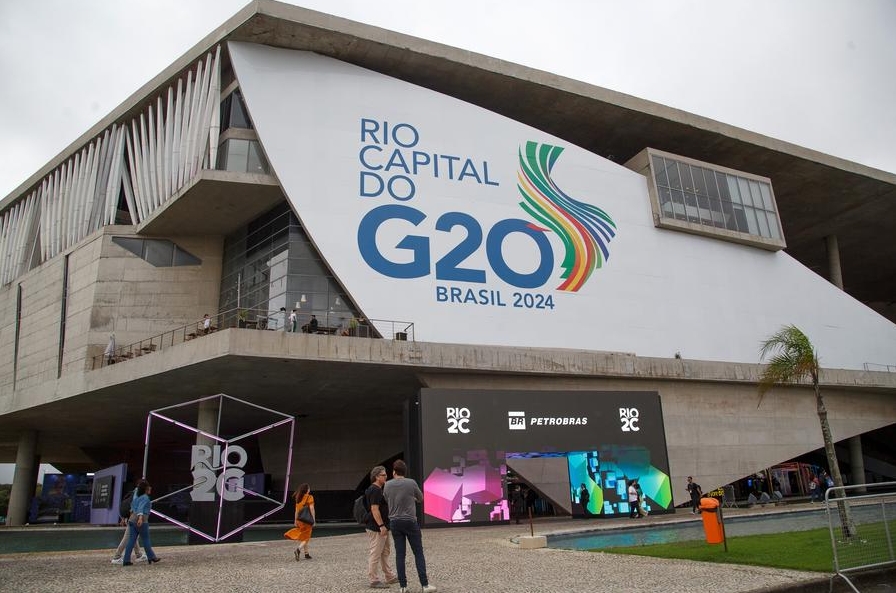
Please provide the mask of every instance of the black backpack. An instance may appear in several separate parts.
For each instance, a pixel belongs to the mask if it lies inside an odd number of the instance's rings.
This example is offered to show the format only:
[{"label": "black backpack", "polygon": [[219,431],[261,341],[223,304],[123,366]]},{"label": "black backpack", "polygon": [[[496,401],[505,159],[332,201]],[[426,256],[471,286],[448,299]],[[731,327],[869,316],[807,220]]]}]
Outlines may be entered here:
[{"label": "black backpack", "polygon": [[367,505],[366,492],[354,500],[352,512],[353,516],[358,524],[365,526],[368,524],[370,517],[370,511]]},{"label": "black backpack", "polygon": [[122,519],[129,519],[131,506],[133,500],[134,490],[129,490],[122,499],[120,505],[119,514]]}]

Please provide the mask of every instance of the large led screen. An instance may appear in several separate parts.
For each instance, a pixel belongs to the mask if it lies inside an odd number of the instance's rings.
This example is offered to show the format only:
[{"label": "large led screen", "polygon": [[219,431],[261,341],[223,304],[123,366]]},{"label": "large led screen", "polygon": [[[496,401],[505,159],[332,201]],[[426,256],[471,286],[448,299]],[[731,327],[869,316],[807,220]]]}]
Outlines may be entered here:
[{"label": "large led screen", "polygon": [[672,500],[660,397],[654,392],[543,391],[422,389],[420,395],[422,480],[424,523],[429,524],[481,523],[510,520],[506,487],[507,459],[522,456],[550,456],[567,458],[570,500],[575,513],[580,500],[580,489],[583,483],[590,492],[589,513],[595,515],[616,515],[629,513],[624,490],[629,480],[638,478],[652,513],[671,510]]}]

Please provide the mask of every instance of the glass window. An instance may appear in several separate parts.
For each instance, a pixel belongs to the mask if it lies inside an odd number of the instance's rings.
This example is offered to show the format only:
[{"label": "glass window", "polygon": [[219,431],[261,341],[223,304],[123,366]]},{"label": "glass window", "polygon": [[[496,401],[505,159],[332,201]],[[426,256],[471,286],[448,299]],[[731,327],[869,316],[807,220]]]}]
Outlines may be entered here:
[{"label": "glass window", "polygon": [[112,241],[135,255],[142,258],[143,256],[143,239],[124,237],[112,237]]},{"label": "glass window", "polygon": [[146,261],[155,266],[160,267],[172,266],[174,258],[173,256],[174,248],[174,244],[168,241],[150,240],[145,240],[144,247],[144,253],[143,257]]},{"label": "glass window", "polygon": [[222,132],[232,127],[236,128],[251,129],[252,128],[245,105],[242,99],[240,91],[237,89],[226,97],[221,104],[221,130]]},{"label": "glass window", "polygon": [[[767,181],[745,174],[715,169],[711,164],[680,161],[668,154],[655,154],[651,148],[648,154],[657,193],[659,224],[665,219],[699,226],[683,227],[671,223],[670,228],[695,231],[703,227],[725,229],[768,241],[743,241],[765,248],[780,248],[784,246],[771,185]],[[719,235],[730,240],[729,234]]]},{"label": "glass window", "polygon": [[225,239],[225,259],[223,263],[220,302],[225,324],[237,325],[237,310],[245,310],[247,319],[251,321],[257,316],[264,317],[266,329],[284,329],[282,307],[289,311],[296,308],[302,326],[312,314],[316,315],[322,327],[340,327],[359,314],[346,299],[344,292],[323,261],[314,249],[296,217],[284,201]]},{"label": "glass window", "polygon": [[666,166],[663,158],[658,156],[653,156],[655,176],[657,184],[661,186],[669,187],[668,176],[666,170]]},{"label": "glass window", "polygon": [[160,239],[147,239],[128,237],[119,237],[113,236],[112,241],[156,267],[164,267],[194,265],[201,265],[201,259],[180,248],[174,243],[168,240]]},{"label": "glass window", "polygon": [[174,266],[200,265],[202,260],[181,249],[175,245],[174,256]]},{"label": "glass window", "polygon": [[232,139],[225,140],[219,147],[217,169],[236,172],[263,173],[268,173],[269,167],[256,140]]},{"label": "glass window", "polygon": [[247,167],[247,172],[252,173],[259,173],[268,174],[268,166],[266,160],[261,152],[259,143],[254,141],[250,141],[248,146]]},{"label": "glass window", "polygon": [[667,173],[669,180],[669,186],[674,189],[681,189],[681,182],[677,163],[673,161],[667,161]]}]

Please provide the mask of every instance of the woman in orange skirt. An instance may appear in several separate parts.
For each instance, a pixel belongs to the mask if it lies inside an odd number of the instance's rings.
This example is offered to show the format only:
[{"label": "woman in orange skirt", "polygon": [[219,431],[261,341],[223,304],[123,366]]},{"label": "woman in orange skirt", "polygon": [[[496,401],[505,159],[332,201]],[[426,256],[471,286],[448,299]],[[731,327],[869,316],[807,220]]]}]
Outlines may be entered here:
[{"label": "woman in orange skirt", "polygon": [[295,527],[284,534],[287,538],[295,540],[299,543],[294,553],[296,561],[300,560],[303,554],[306,559],[311,559],[308,546],[312,531],[312,525],[303,522],[299,520],[299,515],[304,507],[308,507],[312,517],[316,522],[314,499],[310,492],[310,486],[306,483],[302,483],[294,494],[295,506],[295,515],[294,517]]}]

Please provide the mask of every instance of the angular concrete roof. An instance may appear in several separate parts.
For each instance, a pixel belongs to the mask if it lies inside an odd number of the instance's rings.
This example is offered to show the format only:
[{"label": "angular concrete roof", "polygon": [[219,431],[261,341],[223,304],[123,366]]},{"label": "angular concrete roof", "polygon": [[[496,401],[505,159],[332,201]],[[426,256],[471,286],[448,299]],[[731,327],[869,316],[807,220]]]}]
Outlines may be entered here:
[{"label": "angular concrete roof", "polygon": [[257,0],[244,8],[144,87],[47,165],[0,204],[6,207],[77,149],[114,122],[138,113],[147,98],[221,41],[237,40],[320,53],[456,97],[525,123],[622,164],[647,146],[766,177],[772,180],[786,238],[788,253],[826,278],[828,266],[824,237],[832,234],[838,237],[845,290],[896,322],[896,218],[896,175],[634,97],[505,61],[270,0]]}]

